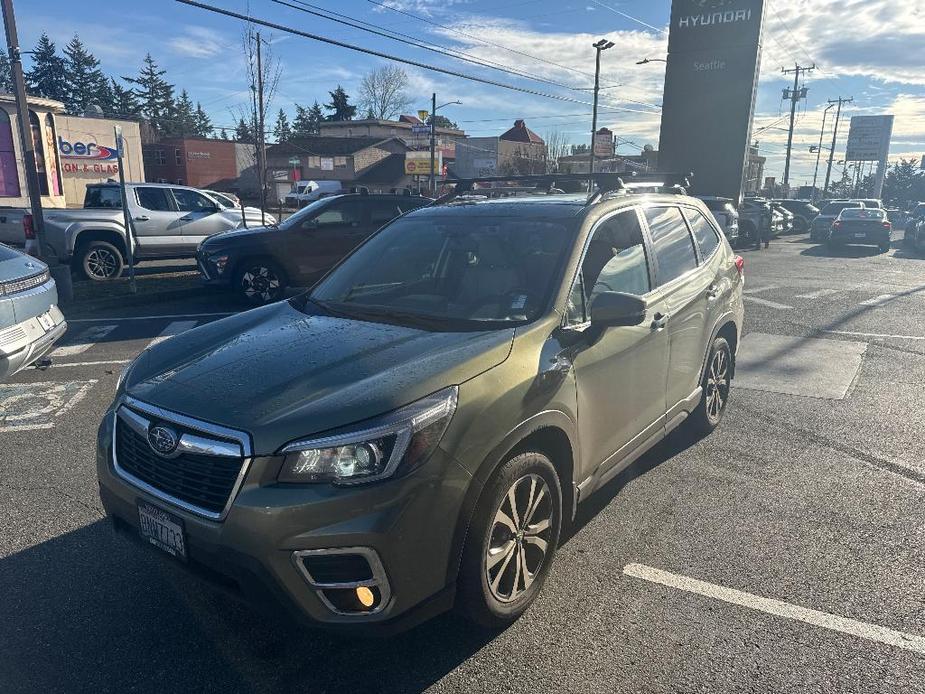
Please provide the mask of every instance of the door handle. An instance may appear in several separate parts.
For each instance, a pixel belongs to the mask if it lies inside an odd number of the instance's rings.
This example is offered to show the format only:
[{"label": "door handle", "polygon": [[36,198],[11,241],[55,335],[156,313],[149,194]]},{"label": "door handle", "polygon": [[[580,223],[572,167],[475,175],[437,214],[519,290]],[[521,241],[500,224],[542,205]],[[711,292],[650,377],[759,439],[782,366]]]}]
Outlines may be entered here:
[{"label": "door handle", "polygon": [[135,222],[136,221],[149,221],[149,217],[144,215],[134,217]]},{"label": "door handle", "polygon": [[656,313],[653,318],[651,325],[651,329],[655,331],[661,330],[666,327],[671,314]]}]

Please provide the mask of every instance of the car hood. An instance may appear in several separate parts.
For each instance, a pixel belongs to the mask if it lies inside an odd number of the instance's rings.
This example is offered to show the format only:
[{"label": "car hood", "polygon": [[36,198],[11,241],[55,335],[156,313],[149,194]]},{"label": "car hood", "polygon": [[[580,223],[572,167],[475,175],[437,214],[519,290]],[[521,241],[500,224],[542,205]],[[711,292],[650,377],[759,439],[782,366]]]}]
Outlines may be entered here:
[{"label": "car hood", "polygon": [[145,350],[126,376],[125,394],[170,411],[251,433],[256,454],[271,454],[292,440],[353,424],[400,407],[450,385],[461,383],[503,362],[510,354],[514,328],[479,332],[439,332],[304,313],[283,301],[199,327]]},{"label": "car hood", "polygon": [[45,270],[47,266],[42,261],[12,249],[0,244],[0,282],[12,281],[33,276]]},{"label": "car hood", "polygon": [[269,233],[275,233],[279,231],[278,227],[261,227],[239,228],[220,232],[211,236],[203,242],[203,248],[216,248],[228,241],[236,243],[249,239],[254,239],[259,238]]}]

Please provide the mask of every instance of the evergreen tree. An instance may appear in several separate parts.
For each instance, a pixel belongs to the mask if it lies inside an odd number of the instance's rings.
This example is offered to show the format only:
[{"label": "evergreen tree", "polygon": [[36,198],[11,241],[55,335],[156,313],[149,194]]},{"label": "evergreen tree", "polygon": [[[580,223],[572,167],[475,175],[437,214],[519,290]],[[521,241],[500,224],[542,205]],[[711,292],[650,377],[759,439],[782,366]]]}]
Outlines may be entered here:
[{"label": "evergreen tree", "polygon": [[320,125],[325,119],[321,106],[316,100],[309,109],[307,115],[311,134],[320,134]]},{"label": "evergreen tree", "polygon": [[110,78],[110,90],[112,97],[109,107],[105,109],[107,114],[119,118],[126,118],[139,117],[141,114],[141,108],[136,95],[134,91],[121,86],[114,78]]},{"label": "evergreen tree", "polygon": [[225,128],[222,128],[220,132],[220,138],[227,141],[229,139],[228,134]]},{"label": "evergreen tree", "polygon": [[162,133],[166,132],[174,114],[173,86],[164,79],[165,70],[160,69],[150,54],[146,54],[142,68],[136,78],[122,77],[126,81],[135,85],[134,93],[139,100],[141,113],[157,133]]},{"label": "evergreen tree", "polygon": [[324,119],[328,121],[348,121],[353,119],[356,113],[357,108],[349,103],[349,96],[340,84],[336,89],[329,93],[331,97],[331,104],[326,104],[324,108],[332,112]]},{"label": "evergreen tree", "polygon": [[67,101],[67,79],[64,59],[57,55],[55,44],[51,41],[46,33],[42,33],[31,55],[32,63],[32,68],[25,76],[28,90],[31,94],[61,101]]},{"label": "evergreen tree", "polygon": [[273,132],[274,136],[278,142],[282,142],[291,138],[292,134],[292,130],[286,114],[281,108],[277,115],[276,121]]},{"label": "evergreen tree", "polygon": [[200,102],[197,102],[194,114],[195,122],[195,131],[198,136],[203,137],[210,137],[213,135],[214,127],[208,114],[204,111]]},{"label": "evergreen tree", "polygon": [[235,140],[239,142],[249,143],[253,143],[255,139],[253,128],[247,123],[243,117],[240,117],[238,123],[235,128]]},{"label": "evergreen tree", "polygon": [[13,92],[14,90],[11,71],[11,66],[6,52],[0,51],[0,92],[6,93],[8,94]]},{"label": "evergreen tree", "polygon": [[66,92],[65,103],[68,113],[79,115],[84,113],[89,107],[96,105],[105,109],[113,99],[109,82],[100,69],[99,60],[88,51],[76,34],[63,50],[65,57],[64,62],[66,82]]},{"label": "evergreen tree", "polygon": [[365,119],[370,120],[375,119],[375,115],[371,107],[368,107],[366,113],[364,117]]},{"label": "evergreen tree", "polygon": [[319,130],[320,122],[325,119],[319,103],[316,100],[311,107],[306,108],[296,103],[296,114],[291,127],[292,135],[296,137],[304,137],[318,134]]},{"label": "evergreen tree", "polygon": [[165,130],[168,134],[180,136],[194,135],[196,130],[196,125],[195,113],[192,101],[188,94],[187,90],[183,89],[179,96],[173,104],[170,120],[166,123]]},{"label": "evergreen tree", "polygon": [[440,128],[459,129],[458,124],[447,117],[443,115],[437,114],[434,118],[435,127]]}]

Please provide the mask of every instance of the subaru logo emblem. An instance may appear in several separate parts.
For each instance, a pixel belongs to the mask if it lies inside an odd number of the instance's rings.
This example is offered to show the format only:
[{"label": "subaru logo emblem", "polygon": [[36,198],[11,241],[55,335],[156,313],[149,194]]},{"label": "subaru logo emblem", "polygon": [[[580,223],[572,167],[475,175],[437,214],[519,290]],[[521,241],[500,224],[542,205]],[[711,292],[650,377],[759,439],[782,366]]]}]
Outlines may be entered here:
[{"label": "subaru logo emblem", "polygon": [[159,425],[150,428],[148,432],[148,440],[149,444],[154,451],[160,455],[167,456],[173,453],[176,449],[179,442],[179,437],[176,431],[168,427]]}]

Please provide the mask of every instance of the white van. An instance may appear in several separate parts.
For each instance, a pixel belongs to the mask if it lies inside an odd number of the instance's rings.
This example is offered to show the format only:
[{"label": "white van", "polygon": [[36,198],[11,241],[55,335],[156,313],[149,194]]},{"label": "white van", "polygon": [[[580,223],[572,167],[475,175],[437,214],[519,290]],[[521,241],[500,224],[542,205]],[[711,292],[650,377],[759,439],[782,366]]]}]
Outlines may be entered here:
[{"label": "white van", "polygon": [[323,197],[342,193],[343,189],[340,181],[300,181],[296,182],[293,188],[286,196],[285,201],[288,206],[301,208],[311,202]]}]

